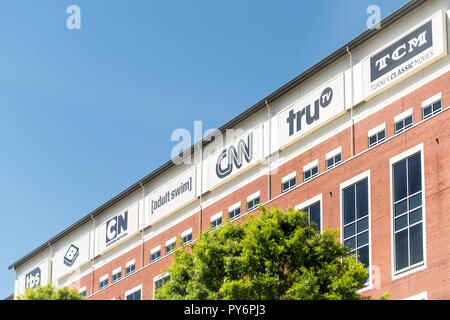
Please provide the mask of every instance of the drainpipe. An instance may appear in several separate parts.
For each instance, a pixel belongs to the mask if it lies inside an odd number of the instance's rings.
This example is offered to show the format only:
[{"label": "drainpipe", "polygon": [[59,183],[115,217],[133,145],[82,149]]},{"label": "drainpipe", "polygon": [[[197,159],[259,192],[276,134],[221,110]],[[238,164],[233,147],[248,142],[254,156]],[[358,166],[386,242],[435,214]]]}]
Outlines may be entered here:
[{"label": "drainpipe", "polygon": [[49,240],[48,244],[50,252],[50,253],[49,257],[50,256],[48,264],[48,268],[49,274],[48,279],[48,283],[52,283],[52,247],[50,242]]},{"label": "drainpipe", "polygon": [[354,97],[354,85],[353,66],[353,58],[348,46],[346,47],[347,51],[350,57],[351,80],[351,113],[350,111],[351,117],[351,157],[355,156],[354,155],[354,121],[353,117]]},{"label": "drainpipe", "polygon": [[203,140],[201,140],[199,144],[198,143],[200,154],[200,186],[199,205],[200,209],[199,214],[199,234],[201,233],[202,229],[202,204],[203,184]]},{"label": "drainpipe", "polygon": [[142,182],[140,182],[140,186],[142,189],[143,198],[142,210],[143,214],[142,221],[143,224],[141,230],[141,268],[143,268],[144,264],[144,229],[145,211],[145,190],[143,186]]},{"label": "drainpipe", "polygon": [[93,214],[91,214],[91,218],[93,222],[93,249],[91,263],[91,294],[95,293],[94,292],[94,269],[95,251],[95,220]]},{"label": "drainpipe", "polygon": [[267,101],[268,100],[265,100],[265,104],[267,108],[268,112],[267,114],[268,124],[268,158],[267,162],[268,170],[268,201],[272,200],[271,199],[271,119],[270,106]]}]

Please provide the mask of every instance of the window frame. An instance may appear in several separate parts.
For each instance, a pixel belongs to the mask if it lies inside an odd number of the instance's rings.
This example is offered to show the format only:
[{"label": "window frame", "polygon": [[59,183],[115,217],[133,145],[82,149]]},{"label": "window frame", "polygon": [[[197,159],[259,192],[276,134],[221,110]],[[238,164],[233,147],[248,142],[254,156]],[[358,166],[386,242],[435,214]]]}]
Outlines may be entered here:
[{"label": "window frame", "polygon": [[[422,102],[422,107],[421,111],[422,115],[422,120],[424,120],[428,119],[441,112],[442,112],[443,108],[442,103],[442,93],[440,92]],[[429,116],[425,117],[424,112],[424,110],[431,106],[431,113]],[[434,105],[438,102],[440,102],[440,109],[437,111],[433,111],[433,109]]]},{"label": "window frame", "polygon": [[[282,178],[281,185],[281,192],[282,194],[287,192],[293,189],[297,184],[297,182],[296,171],[294,171]],[[288,186],[285,190],[284,188],[285,184],[289,185]],[[292,183],[293,181],[293,185]]]},{"label": "window frame", "polygon": [[[167,256],[175,252],[176,248],[176,237],[174,237],[166,241],[165,246],[165,256]],[[170,248],[170,250],[167,249]]]},{"label": "window frame", "polygon": [[109,285],[109,275],[107,274],[99,278],[99,291],[100,291],[108,287]]},{"label": "window frame", "polygon": [[[162,255],[161,254],[161,245],[159,245],[157,246],[152,249],[151,248],[150,255],[150,263],[153,263],[161,259]],[[158,257],[154,259],[153,258],[152,256],[157,253],[159,252],[159,257]]]},{"label": "window frame", "polygon": [[[320,202],[320,233],[322,233],[323,229],[323,203],[322,199],[323,199],[322,193],[321,193],[295,206],[295,210],[301,210],[314,204],[318,202]],[[310,221],[310,216],[309,219]]]},{"label": "window frame", "polygon": [[[140,291],[140,300],[144,300],[142,299],[143,295],[142,284],[139,284],[139,285],[131,289],[127,290],[124,294],[124,300],[128,300],[127,297],[131,295],[136,293],[136,292]],[[134,298],[133,300],[135,300]]]},{"label": "window frame", "polygon": [[[396,135],[404,132],[408,129],[412,127],[414,124],[414,117],[412,112],[412,108],[394,118],[394,134]],[[405,125],[405,120],[409,118],[411,118],[411,123],[407,125]],[[400,124],[398,123],[403,123],[403,125],[401,129],[397,130],[397,124]]]},{"label": "window frame", "polygon": [[[239,201],[228,208],[228,217],[230,221],[233,221],[237,219],[242,216],[242,211],[241,202]],[[239,208],[239,214],[236,214],[236,212]],[[231,217],[231,213],[233,213],[233,217]]]},{"label": "window frame", "polygon": [[[212,230],[213,230],[217,229],[221,224],[222,226],[223,220],[223,216],[222,211],[210,217],[210,226]],[[220,224],[215,223],[217,224],[214,227],[212,226],[213,222],[217,222],[220,218]]]},{"label": "window frame", "polygon": [[[260,206],[261,202],[261,198],[260,191],[258,191],[253,194],[247,197],[247,201],[246,203],[247,209],[247,213],[252,211],[256,209],[259,204]],[[249,207],[249,203],[252,202],[253,202],[253,206],[251,207]],[[258,199],[258,203],[255,203],[255,200]]]},{"label": "window frame", "polygon": [[[187,245],[192,242],[193,242],[193,229],[191,228],[181,233],[181,239],[183,243],[183,246]],[[186,241],[185,240],[186,237],[189,237],[190,235],[190,240]]]},{"label": "window frame", "polygon": [[156,282],[167,277],[171,277],[170,276],[167,272],[165,273],[163,273],[158,275],[153,278],[153,292],[152,297],[153,295],[153,299],[154,301],[156,290]]},{"label": "window frame", "polygon": [[369,274],[367,283],[364,288],[360,289],[359,292],[362,292],[373,288],[373,279],[372,272],[373,268],[372,245],[372,227],[371,222],[372,216],[371,207],[371,180],[370,169],[365,171],[341,183],[340,184],[340,241],[343,245],[344,241],[344,221],[343,217],[344,213],[344,190],[349,187],[363,180],[367,179],[368,183],[368,190],[367,188],[368,196],[368,230],[367,228],[368,233],[369,259],[368,274]]},{"label": "window frame", "polygon": [[[115,283],[121,280],[122,276],[122,269],[123,268],[119,267],[118,268],[112,271],[112,283]],[[117,275],[119,274],[119,277],[116,279],[113,278]]]},{"label": "window frame", "polygon": [[[424,145],[421,143],[389,159],[390,187],[390,215],[391,249],[391,272],[392,280],[395,280],[416,272],[426,269],[427,265],[427,257],[426,234],[427,236],[426,227],[426,201],[425,203],[426,195],[425,175],[424,162]],[[423,261],[396,271],[395,268],[396,259],[395,261],[395,225],[394,221],[395,217],[394,208],[394,193],[393,168],[394,164],[398,163],[420,152],[421,156],[421,163],[422,205],[422,237]]]},{"label": "window frame", "polygon": [[[136,272],[136,268],[135,259],[132,260],[127,263],[126,262],[125,271],[125,277],[126,277]],[[134,269],[129,271],[128,270],[130,267],[130,270],[133,265],[134,267]]]}]

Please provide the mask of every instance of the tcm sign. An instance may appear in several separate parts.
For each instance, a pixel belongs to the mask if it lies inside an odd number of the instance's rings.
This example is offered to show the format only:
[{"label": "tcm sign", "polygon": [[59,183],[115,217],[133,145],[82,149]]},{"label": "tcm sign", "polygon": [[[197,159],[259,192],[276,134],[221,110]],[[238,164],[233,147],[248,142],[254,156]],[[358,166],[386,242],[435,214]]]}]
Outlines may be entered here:
[{"label": "tcm sign", "polygon": [[447,54],[446,33],[446,16],[443,11],[440,11],[427,20],[416,27],[362,62],[363,82],[363,87],[364,99],[368,100],[376,94],[390,87],[399,81],[420,70]]},{"label": "tcm sign", "polygon": [[127,235],[128,227],[128,211],[125,212],[107,221],[106,226],[106,246],[108,246],[112,244],[121,239]]},{"label": "tcm sign", "polygon": [[344,89],[344,76],[342,73],[331,80],[325,83],[285,109],[278,114],[279,148],[284,149],[302,137],[312,132],[345,112]]},{"label": "tcm sign", "polygon": [[33,270],[25,275],[25,287],[26,289],[31,288],[35,288],[36,286],[41,284],[41,280],[42,276],[41,273],[41,269],[38,267]]},{"label": "tcm sign", "polygon": [[79,248],[76,246],[72,244],[71,245],[66,253],[64,257],[64,264],[70,267],[73,265],[77,258],[79,254]]}]

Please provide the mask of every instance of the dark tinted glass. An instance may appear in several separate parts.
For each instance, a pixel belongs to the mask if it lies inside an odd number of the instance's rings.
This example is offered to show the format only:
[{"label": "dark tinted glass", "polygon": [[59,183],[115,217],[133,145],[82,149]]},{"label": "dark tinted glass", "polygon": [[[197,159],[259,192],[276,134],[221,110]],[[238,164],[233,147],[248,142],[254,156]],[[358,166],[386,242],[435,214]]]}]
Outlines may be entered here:
[{"label": "dark tinted glass", "polygon": [[406,127],[407,126],[408,126],[412,124],[412,116],[407,117],[404,121]]},{"label": "dark tinted glass", "polygon": [[406,161],[402,161],[394,165],[394,201],[397,201],[406,197],[407,195],[406,165]]},{"label": "dark tinted glass", "polygon": [[356,246],[356,237],[353,237],[344,241],[344,245],[350,248],[350,249],[354,249]]},{"label": "dark tinted glass", "polygon": [[379,141],[385,138],[385,130],[384,130],[378,133],[378,141]]},{"label": "dark tinted glass", "polygon": [[369,137],[369,144],[370,146],[374,144],[374,142],[375,144],[377,140],[376,135]]},{"label": "dark tinted glass", "polygon": [[421,220],[422,218],[422,209],[420,208],[413,211],[409,214],[409,224],[411,225]]},{"label": "dark tinted glass", "polygon": [[367,246],[360,248],[357,251],[357,255],[358,253],[359,258],[358,258],[361,263],[363,263],[366,268],[369,266],[369,246]]},{"label": "dark tinted glass", "polygon": [[335,156],[335,163],[337,163],[341,161],[342,159],[342,158],[341,154],[339,154]]},{"label": "dark tinted glass", "polygon": [[421,190],[421,154],[419,153],[408,158],[408,174],[409,182],[408,180],[409,188],[409,194],[413,194]]},{"label": "dark tinted glass", "polygon": [[437,101],[437,102],[433,104],[433,112],[435,112],[441,110],[441,100]]},{"label": "dark tinted glass", "polygon": [[403,128],[403,121],[401,121],[395,124],[395,131],[397,132]]},{"label": "dark tinted glass", "polygon": [[355,190],[354,186],[352,186],[344,190],[344,224],[347,224],[355,220]]},{"label": "dark tinted glass", "polygon": [[357,246],[360,247],[366,244],[368,244],[369,240],[369,235],[368,231],[367,231],[363,233],[358,235],[357,238]]},{"label": "dark tinted glass", "polygon": [[395,231],[401,230],[401,229],[405,228],[408,224],[408,219],[407,215],[404,215],[399,218],[395,219]]},{"label": "dark tinted glass", "polygon": [[344,228],[344,238],[347,238],[351,236],[355,235],[356,231],[355,233],[355,223],[353,223],[345,227]]},{"label": "dark tinted glass", "polygon": [[423,257],[422,228],[422,223],[420,223],[410,228],[410,245],[411,263],[412,265],[420,262],[423,261]]},{"label": "dark tinted glass", "polygon": [[318,202],[310,206],[309,215],[310,213],[310,221],[315,223],[317,227],[316,227],[319,232],[320,230],[321,225],[320,216],[320,202]]},{"label": "dark tinted glass", "polygon": [[421,206],[422,202],[422,193],[419,193],[414,196],[410,198],[409,199],[409,210],[415,209],[416,208],[420,206]]},{"label": "dark tinted glass", "polygon": [[366,179],[356,184],[357,206],[357,217],[360,218],[364,217],[364,216],[368,215],[368,179]]},{"label": "dark tinted glass", "polygon": [[395,212],[395,216],[401,215],[407,211],[407,201],[406,199],[402,201],[401,201],[396,204],[395,205],[395,209],[394,207]]},{"label": "dark tinted glass", "polygon": [[396,266],[396,270],[399,270],[404,268],[408,266],[408,229],[407,229],[395,234],[395,244]]},{"label": "dark tinted glass", "polygon": [[357,224],[357,231],[358,233],[363,231],[367,229],[368,229],[368,218],[364,218],[364,219],[358,221]]}]

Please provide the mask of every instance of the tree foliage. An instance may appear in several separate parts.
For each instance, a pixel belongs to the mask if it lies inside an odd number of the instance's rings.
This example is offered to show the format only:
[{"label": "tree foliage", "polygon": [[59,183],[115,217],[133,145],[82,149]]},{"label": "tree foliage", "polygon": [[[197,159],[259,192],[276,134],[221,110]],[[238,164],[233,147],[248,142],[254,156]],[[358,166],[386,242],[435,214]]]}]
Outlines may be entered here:
[{"label": "tree foliage", "polygon": [[367,269],[353,256],[349,256],[349,249],[338,242],[339,232],[332,230],[325,230],[321,233],[317,232],[314,225],[310,223],[306,213],[289,209],[283,211],[277,208],[271,210],[261,207],[259,217],[249,216],[240,224],[229,223],[216,230],[202,233],[197,241],[189,246],[190,250],[178,250],[171,266],[166,271],[171,278],[155,294],[156,299],[218,300],[289,299],[311,300],[342,299],[361,299],[357,292],[364,287],[363,281],[368,277]]},{"label": "tree foliage", "polygon": [[17,297],[18,300],[84,300],[84,298],[78,294],[77,289],[67,289],[69,288],[56,289],[50,284],[44,286],[39,286],[35,288],[31,288],[27,289],[23,295]]}]

